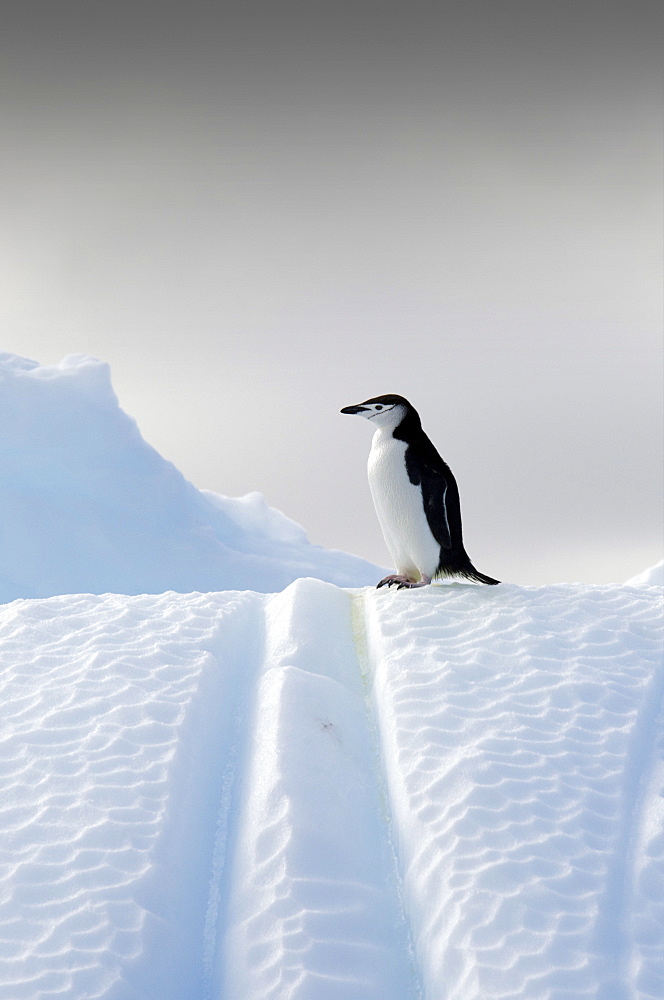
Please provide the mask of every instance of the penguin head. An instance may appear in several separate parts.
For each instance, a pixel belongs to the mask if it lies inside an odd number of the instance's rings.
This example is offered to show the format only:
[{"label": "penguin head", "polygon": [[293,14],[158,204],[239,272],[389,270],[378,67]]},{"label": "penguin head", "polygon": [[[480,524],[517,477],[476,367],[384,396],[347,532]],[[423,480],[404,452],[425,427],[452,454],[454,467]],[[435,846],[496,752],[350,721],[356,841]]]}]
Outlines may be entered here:
[{"label": "penguin head", "polygon": [[413,407],[404,397],[394,394],[387,394],[369,399],[360,404],[345,407],[339,412],[347,414],[358,414],[369,420],[374,426],[383,427],[397,427],[409,413],[415,413]]}]

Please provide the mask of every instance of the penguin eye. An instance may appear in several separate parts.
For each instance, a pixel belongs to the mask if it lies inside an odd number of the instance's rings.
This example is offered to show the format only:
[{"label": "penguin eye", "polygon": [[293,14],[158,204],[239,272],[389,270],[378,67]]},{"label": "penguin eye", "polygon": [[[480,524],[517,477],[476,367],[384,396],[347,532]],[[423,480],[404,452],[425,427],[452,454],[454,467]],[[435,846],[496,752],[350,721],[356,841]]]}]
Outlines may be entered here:
[{"label": "penguin eye", "polygon": [[375,404],[375,409],[378,410],[382,410],[382,408],[383,408],[381,404],[377,404],[376,406]]}]

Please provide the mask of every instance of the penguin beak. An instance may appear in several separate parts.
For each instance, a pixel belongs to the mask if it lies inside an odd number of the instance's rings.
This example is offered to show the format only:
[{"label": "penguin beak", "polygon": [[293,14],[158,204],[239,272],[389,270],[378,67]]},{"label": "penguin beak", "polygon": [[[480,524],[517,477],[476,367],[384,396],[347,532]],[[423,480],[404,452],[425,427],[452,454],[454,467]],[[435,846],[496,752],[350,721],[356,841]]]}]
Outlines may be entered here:
[{"label": "penguin beak", "polygon": [[353,406],[348,406],[341,409],[340,412],[344,414],[356,414],[365,412],[370,408],[360,405],[351,405]]}]

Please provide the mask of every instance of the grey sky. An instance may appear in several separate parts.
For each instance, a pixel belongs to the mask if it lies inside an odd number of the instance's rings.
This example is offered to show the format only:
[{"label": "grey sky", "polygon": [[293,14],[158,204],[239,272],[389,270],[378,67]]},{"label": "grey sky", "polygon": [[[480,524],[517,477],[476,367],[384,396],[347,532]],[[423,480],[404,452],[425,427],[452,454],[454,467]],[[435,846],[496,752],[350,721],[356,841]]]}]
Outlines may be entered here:
[{"label": "grey sky", "polygon": [[166,4],[130,3],[3,4],[0,71],[4,171],[0,258],[3,272],[2,347],[48,363],[80,350],[109,360],[121,404],[137,419],[145,437],[199,486],[235,496],[255,488],[306,527],[312,540],[384,562],[388,559],[371,506],[364,469],[370,434],[367,425],[338,415],[339,407],[382,392],[404,393],[419,409],[428,432],[458,476],[469,554],[484,572],[519,582],[620,580],[660,557],[661,537],[661,18],[658,3],[480,3],[450,13],[440,4]]}]

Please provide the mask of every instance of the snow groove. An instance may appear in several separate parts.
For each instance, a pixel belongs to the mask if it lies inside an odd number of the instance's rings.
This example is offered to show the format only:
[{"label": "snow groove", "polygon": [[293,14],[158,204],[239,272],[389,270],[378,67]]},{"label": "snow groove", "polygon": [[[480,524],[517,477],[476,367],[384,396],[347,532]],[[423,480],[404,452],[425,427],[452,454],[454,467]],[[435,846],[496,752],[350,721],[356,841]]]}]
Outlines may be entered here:
[{"label": "snow groove", "polygon": [[233,709],[227,714],[229,721],[224,753],[211,756],[222,776],[211,863],[208,896],[203,935],[203,953],[201,993],[202,1000],[217,1000],[220,994],[220,982],[223,977],[222,956],[226,917],[226,909],[237,834],[236,818],[241,806],[240,800],[246,772],[257,685],[263,658],[264,636],[264,599],[254,596],[251,617],[241,622],[242,634],[238,638],[235,621],[229,631],[220,623],[218,636],[215,644],[220,660],[229,655],[237,660],[238,649],[242,650],[241,662],[242,676],[236,676],[236,683],[230,699]]},{"label": "snow groove", "polygon": [[615,932],[621,962],[618,971],[624,981],[631,985],[631,1000],[659,1000],[664,990],[664,951],[659,933],[664,924],[664,662],[652,682],[641,714],[634,727],[632,759],[635,773],[625,784],[624,805],[627,830],[623,840],[627,860],[623,904],[619,912],[620,920],[616,921]]},{"label": "snow groove", "polygon": [[[643,693],[625,713],[626,735],[619,795],[618,822],[596,926],[596,940],[606,953],[604,967],[601,974],[602,988],[612,1000],[644,1000],[648,997],[658,1000],[664,989],[664,961],[660,950],[658,956],[660,976],[658,985],[650,986],[655,992],[648,992],[643,982],[639,983],[642,967],[638,933],[632,915],[639,911],[639,893],[648,889],[640,878],[642,867],[647,867],[647,843],[653,832],[652,823],[653,804],[664,795],[663,775],[661,770],[664,729],[664,662],[654,660],[651,674],[643,672],[643,651],[623,658],[623,674],[641,685]],[[659,857],[659,883],[664,890],[664,867]],[[664,899],[660,896],[659,916],[664,918]],[[645,978],[654,981],[645,968]],[[660,819],[664,818],[664,810],[659,808]],[[650,870],[654,880],[656,870]]]},{"label": "snow groove", "polygon": [[[168,907],[155,908],[151,898],[158,885],[147,894],[145,884],[136,895],[160,916],[159,933],[145,935],[146,962],[126,975],[132,986],[162,1000],[217,1000],[219,936],[223,934],[225,887],[232,861],[233,821],[238,786],[242,775],[253,684],[261,649],[260,621],[262,596],[248,591],[198,597],[209,606],[208,631],[195,637],[195,645],[205,654],[205,669],[199,673],[179,729],[177,742],[169,766],[172,792],[153,856],[153,882],[167,886]],[[178,974],[178,966],[187,972]]]},{"label": "snow groove", "polygon": [[351,592],[351,618],[353,638],[359,667],[362,678],[365,707],[374,760],[373,764],[389,848],[390,878],[393,884],[401,919],[403,923],[407,958],[411,973],[411,993],[415,1000],[423,1000],[423,994],[410,925],[404,901],[403,876],[400,866],[394,834],[394,823],[382,752],[377,712],[372,697],[373,680],[376,668],[375,651],[370,644],[367,620],[366,590]]},{"label": "snow groove", "polygon": [[[222,889],[222,881],[226,867],[228,852],[229,829],[234,789],[236,784],[238,763],[238,750],[236,742],[231,748],[228,760],[223,768],[221,800],[216,823],[210,882],[203,937],[202,1000],[213,1000],[216,991],[213,984],[217,976],[217,959],[219,951],[219,937],[220,915],[223,900]],[[239,715],[235,730],[239,730]]]}]

